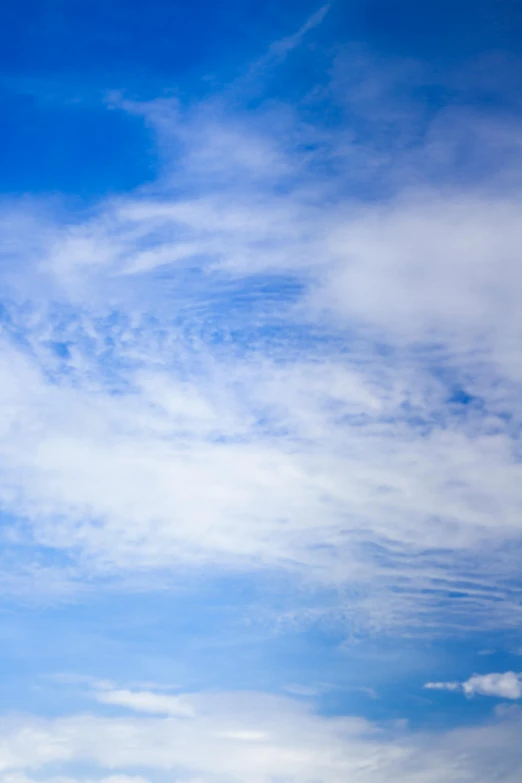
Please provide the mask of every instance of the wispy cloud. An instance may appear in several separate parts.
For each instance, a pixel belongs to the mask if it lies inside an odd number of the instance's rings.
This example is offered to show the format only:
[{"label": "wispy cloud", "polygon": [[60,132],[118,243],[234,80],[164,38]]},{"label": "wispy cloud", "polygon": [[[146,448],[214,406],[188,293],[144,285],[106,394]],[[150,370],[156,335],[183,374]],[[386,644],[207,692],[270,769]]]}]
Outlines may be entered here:
[{"label": "wispy cloud", "polygon": [[100,703],[128,708],[136,712],[150,713],[160,715],[183,716],[190,717],[194,715],[194,711],[192,707],[183,696],[179,696],[151,691],[133,691],[125,689],[118,689],[107,686],[101,687],[94,691],[93,695]]},{"label": "wispy cloud", "polygon": [[[520,783],[520,705],[501,703],[486,724],[442,731],[415,728],[405,695],[420,646],[435,649],[438,638],[476,633],[477,649],[501,651],[507,628],[512,650],[520,644],[522,513],[521,122],[491,82],[487,105],[502,104],[506,111],[493,112],[466,98],[466,76],[453,70],[443,78],[418,61],[376,57],[361,46],[350,45],[339,55],[321,50],[322,77],[289,101],[264,88],[278,68],[290,67],[331,12],[325,4],[218,94],[138,100],[115,92],[106,99],[108,110],[126,113],[149,127],[162,168],[154,183],[83,208],[52,197],[5,199],[0,203],[0,505],[1,593],[41,601],[95,593],[100,602],[78,617],[80,642],[60,658],[59,671],[85,667],[108,680],[42,674],[30,704],[59,686],[69,690],[66,710],[45,702],[42,714],[4,714],[0,721],[0,778],[3,783],[309,783]],[[522,674],[507,671],[425,684],[426,691],[521,700]],[[390,681],[369,669],[391,667],[386,647],[369,656],[376,633],[400,646],[400,700],[382,723],[351,714],[354,703],[379,716],[389,709]],[[346,649],[359,632],[366,642],[343,685],[335,667],[351,668]],[[4,632],[16,650],[30,646],[15,624]],[[276,656],[290,658],[294,643],[303,662],[280,666]],[[41,668],[60,657],[54,649],[42,656]],[[49,628],[64,627],[58,611]],[[311,624],[319,634],[303,642]],[[189,583],[174,596],[165,589]]]},{"label": "wispy cloud", "polygon": [[306,34],[320,25],[331,8],[334,3],[326,3],[313,12],[310,16],[296,32],[273,43],[270,47],[268,52],[260,62],[262,65],[275,64],[282,59],[291,51],[300,45]]},{"label": "wispy cloud", "polygon": [[[430,175],[412,184],[408,174],[412,145],[398,154],[399,163],[375,162],[381,182],[394,183],[381,201],[361,195],[372,177],[344,165],[357,151],[367,163],[377,155],[371,141],[346,150],[346,131],[306,124],[298,111],[272,105],[248,117],[223,96],[188,107],[170,100],[121,104],[122,109],[139,113],[154,128],[165,155],[165,172],[158,182],[124,198],[105,200],[87,214],[61,215],[17,207],[18,220],[8,224],[12,259],[4,274],[8,297],[3,314],[0,443],[3,508],[13,516],[12,545],[66,552],[84,575],[121,574],[130,570],[200,567],[280,570],[328,587],[357,586],[358,597],[335,611],[368,613],[378,625],[408,622],[430,629],[444,606],[445,622],[457,627],[470,623],[512,625],[519,623],[517,546],[521,535],[519,318],[520,193],[436,183]],[[29,220],[38,238],[26,241]],[[14,208],[5,206],[6,226]]]},{"label": "wispy cloud", "polygon": [[487,726],[441,733],[412,733],[403,725],[380,726],[354,717],[320,717],[303,702],[259,693],[222,693],[195,694],[188,697],[194,711],[193,717],[105,717],[90,715],[72,715],[56,719],[38,719],[30,716],[3,719],[0,768],[4,780],[25,772],[34,772],[47,783],[45,771],[57,763],[67,766],[72,781],[77,765],[94,765],[105,783],[107,775],[117,776],[126,769],[138,767],[146,777],[163,780],[175,772],[182,780],[221,781],[244,779],[266,783],[281,775],[296,783],[318,780],[341,783],[348,777],[366,783],[410,781],[431,783],[440,780],[488,783],[500,753],[504,761],[502,781],[516,783],[521,761],[516,738],[520,730],[519,715],[510,715]]},{"label": "wispy cloud", "polygon": [[467,696],[482,695],[515,700],[522,698],[522,674],[510,671],[503,673],[491,673],[483,675],[474,675],[464,682],[437,682],[427,683],[424,687],[428,689],[437,690],[459,691],[463,693]]},{"label": "wispy cloud", "polygon": [[[75,777],[62,775],[42,778],[38,778],[45,783],[149,783],[149,780],[141,776],[121,774],[114,774],[95,778]],[[2,776],[3,783],[39,783],[36,779],[28,776],[23,773],[14,772],[14,773],[7,772]]]}]

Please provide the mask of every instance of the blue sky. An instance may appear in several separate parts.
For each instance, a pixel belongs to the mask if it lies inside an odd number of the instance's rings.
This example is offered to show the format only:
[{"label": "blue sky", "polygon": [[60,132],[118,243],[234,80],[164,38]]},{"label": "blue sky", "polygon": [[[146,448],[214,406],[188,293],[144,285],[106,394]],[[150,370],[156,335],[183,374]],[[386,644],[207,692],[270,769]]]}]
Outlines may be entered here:
[{"label": "blue sky", "polygon": [[521,12],[516,2],[266,2],[5,3],[0,18],[0,283],[0,783],[452,783],[519,783],[522,682],[521,587],[522,512],[521,209]]}]

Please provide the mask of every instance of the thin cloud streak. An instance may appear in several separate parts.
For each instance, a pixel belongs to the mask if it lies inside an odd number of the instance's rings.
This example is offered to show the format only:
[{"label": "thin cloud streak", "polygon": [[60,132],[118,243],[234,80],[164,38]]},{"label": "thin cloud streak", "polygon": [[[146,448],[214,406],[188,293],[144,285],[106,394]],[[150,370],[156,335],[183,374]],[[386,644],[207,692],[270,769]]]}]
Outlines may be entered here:
[{"label": "thin cloud streak", "polygon": [[503,673],[491,673],[483,675],[474,675],[464,682],[437,682],[427,683],[424,687],[430,690],[439,690],[458,691],[469,697],[476,695],[481,695],[514,700],[522,699],[522,674],[510,671]]}]

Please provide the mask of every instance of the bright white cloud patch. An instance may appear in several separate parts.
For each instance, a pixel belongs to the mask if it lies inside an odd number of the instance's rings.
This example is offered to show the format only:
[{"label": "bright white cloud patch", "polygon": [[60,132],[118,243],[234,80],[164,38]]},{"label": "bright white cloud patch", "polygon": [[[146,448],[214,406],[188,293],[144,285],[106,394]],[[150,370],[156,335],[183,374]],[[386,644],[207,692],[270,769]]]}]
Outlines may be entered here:
[{"label": "bright white cloud patch", "polygon": [[522,674],[510,671],[503,673],[491,673],[483,675],[474,675],[464,682],[434,682],[425,684],[425,688],[430,689],[456,691],[460,691],[467,696],[482,695],[515,700],[522,698]]}]

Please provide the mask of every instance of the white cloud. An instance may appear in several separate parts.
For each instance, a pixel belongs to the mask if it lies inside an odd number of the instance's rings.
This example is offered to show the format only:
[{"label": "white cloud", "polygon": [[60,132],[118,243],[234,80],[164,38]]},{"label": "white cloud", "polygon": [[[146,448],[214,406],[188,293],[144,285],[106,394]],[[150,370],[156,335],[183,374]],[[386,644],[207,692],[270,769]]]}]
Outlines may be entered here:
[{"label": "white cloud", "polygon": [[[378,630],[399,623],[429,634],[472,626],[520,626],[518,548],[522,533],[521,426],[521,196],[519,187],[451,187],[423,176],[430,167],[451,170],[456,137],[490,138],[486,151],[509,137],[511,169],[520,170],[512,129],[438,118],[423,149],[383,152],[326,128],[310,128],[295,111],[273,106],[248,117],[219,99],[186,110],[171,100],[121,105],[155,127],[166,162],[161,180],[128,196],[102,202],[87,215],[53,216],[49,210],[2,207],[2,282],[9,295],[0,338],[0,504],[14,522],[6,526],[3,588],[56,595],[98,578],[197,568],[279,571],[335,594],[316,605],[301,599],[278,619],[290,622],[331,612],[344,623],[354,618]],[[519,783],[521,772],[519,712],[484,726],[439,733],[410,732],[404,725],[379,726],[357,717],[320,716],[311,710],[311,688],[289,685],[296,699],[253,693],[167,694],[152,686],[134,690],[98,684],[89,695],[104,707],[104,716],[4,717],[0,729],[0,780],[5,783],[71,783],[140,783],[179,780],[183,783],[346,783]],[[463,682],[427,682],[427,689],[521,699],[522,675],[510,672],[474,676]],[[344,97],[351,111],[390,114],[381,87],[357,72],[359,88]],[[283,57],[324,14],[326,6],[258,65]],[[388,197],[380,202],[354,195],[375,176],[385,180]],[[35,560],[48,550],[67,554],[67,568],[46,568]]]},{"label": "white cloud", "polygon": [[[168,100],[127,106],[156,127],[164,150],[177,149],[175,184],[168,162],[162,180],[130,196],[101,203],[91,214],[64,222],[39,215],[17,217],[9,229],[11,254],[20,272],[9,266],[11,337],[3,338],[0,371],[0,467],[2,508],[23,521],[10,533],[15,540],[66,550],[83,575],[208,564],[218,567],[282,569],[331,586],[358,585],[358,610],[384,625],[414,614],[444,596],[465,584],[452,608],[454,622],[517,624],[520,610],[508,579],[518,573],[516,559],[496,544],[521,538],[522,498],[519,452],[520,390],[520,192],[420,186],[396,188],[386,202],[358,201],[339,174],[343,139],[327,129],[305,129],[296,113],[271,108],[249,119],[219,99],[185,110]],[[467,407],[449,402],[456,385],[477,402]],[[48,346],[53,341],[68,346],[69,358],[61,364]],[[55,583],[67,589],[74,576]],[[32,301],[28,310],[15,302]],[[315,144],[303,144],[308,132]]]},{"label": "white cloud", "polygon": [[520,197],[494,198],[450,191],[446,193],[410,193],[390,203],[363,209],[332,229],[329,239],[331,253],[337,259],[318,298],[328,308],[335,307],[340,318],[351,320],[356,319],[395,333],[408,340],[439,339],[456,348],[493,340],[497,350],[499,341],[520,335],[522,324],[517,303],[522,287],[522,275],[520,271]]},{"label": "white cloud", "polygon": [[[30,519],[35,542],[79,553],[86,568],[116,571],[137,567],[151,568],[210,562],[224,565],[283,567],[332,584],[370,580],[386,572],[364,554],[364,542],[394,540],[406,555],[428,546],[446,547],[451,530],[451,548],[462,551],[488,538],[520,534],[521,485],[515,481],[518,468],[511,454],[508,434],[480,432],[480,422],[469,432],[456,420],[425,434],[411,427],[401,408],[406,403],[416,405],[419,416],[432,416],[445,391],[414,368],[406,368],[403,375],[373,357],[366,366],[346,366],[334,358],[277,362],[257,357],[238,366],[226,354],[210,357],[201,350],[197,372],[192,371],[190,354],[181,370],[154,361],[123,377],[130,387],[116,396],[99,384],[88,365],[70,382],[50,383],[39,365],[4,343],[1,392],[4,416],[0,423],[0,456],[3,467],[3,506]],[[402,557],[401,570],[389,578],[413,580],[412,589],[429,585],[432,577],[449,574],[451,558],[427,564]],[[483,556],[480,574],[469,575],[463,603],[487,603],[494,581],[494,561],[489,581]],[[139,353],[141,336],[136,334],[132,349]]]},{"label": "white cloud", "polygon": [[456,691],[462,691],[466,696],[483,695],[514,700],[522,698],[522,674],[509,671],[504,673],[491,673],[483,675],[474,675],[464,682],[439,682],[427,683],[424,687],[428,689],[434,689]]},{"label": "white cloud", "polygon": [[[175,772],[179,779],[224,783],[240,780],[267,783],[278,777],[296,783],[319,780],[323,783],[343,783],[348,779],[364,783],[436,783],[442,779],[452,783],[490,783],[492,769],[496,769],[497,779],[507,783],[515,783],[520,772],[521,757],[515,739],[521,728],[518,713],[486,726],[439,733],[411,733],[404,727],[379,727],[359,718],[318,716],[301,701],[255,693],[206,693],[186,696],[194,710],[193,718],[171,716],[167,718],[137,717],[113,718],[77,715],[53,719],[28,717],[3,718],[0,745],[0,768],[3,781],[25,772],[45,781],[46,769],[61,772],[72,781],[78,776],[68,771],[79,765],[99,768],[98,777],[105,783],[120,783],[119,775],[133,777],[129,770],[138,767],[147,778],[164,781]],[[502,770],[497,769],[499,754],[503,759]]]},{"label": "white cloud", "polygon": [[[277,41],[271,45],[267,53],[250,68],[246,78],[250,78],[268,66],[272,66],[283,60],[292,51],[300,46],[307,33],[320,25],[333,4],[329,3],[319,7],[315,12],[314,11],[301,27],[293,34]],[[245,82],[245,77],[241,77],[240,84],[243,86]]]},{"label": "white cloud", "polygon": [[125,707],[138,712],[150,713],[162,715],[181,716],[191,717],[194,713],[193,709],[184,697],[148,691],[133,691],[122,689],[103,688],[94,693],[94,697],[100,702],[106,704]]},{"label": "white cloud", "polygon": [[141,776],[131,775],[110,775],[96,778],[74,777],[67,776],[49,777],[35,779],[18,772],[12,773],[3,773],[3,775],[1,779],[2,783],[150,783],[147,779]]},{"label": "white cloud", "polygon": [[462,689],[462,684],[456,681],[450,681],[446,682],[429,682],[424,685],[424,688],[431,690],[439,690],[458,691]]}]

